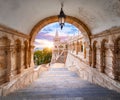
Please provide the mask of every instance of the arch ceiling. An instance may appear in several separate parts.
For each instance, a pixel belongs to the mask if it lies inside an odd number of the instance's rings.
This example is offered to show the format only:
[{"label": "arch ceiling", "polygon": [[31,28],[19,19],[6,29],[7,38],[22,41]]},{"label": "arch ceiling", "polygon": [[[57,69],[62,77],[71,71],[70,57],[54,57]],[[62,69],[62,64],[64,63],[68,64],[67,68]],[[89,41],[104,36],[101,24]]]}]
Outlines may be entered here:
[{"label": "arch ceiling", "polygon": [[41,20],[50,16],[57,15],[59,14],[61,6],[59,2],[64,1],[64,5],[63,9],[66,15],[72,16],[77,18],[79,19],[87,25],[90,30],[92,34],[96,34],[107,29],[112,28],[110,27],[120,26],[120,0],[0,0],[0,24],[4,25],[19,31],[22,32],[26,34],[30,34],[31,31],[34,26]]}]

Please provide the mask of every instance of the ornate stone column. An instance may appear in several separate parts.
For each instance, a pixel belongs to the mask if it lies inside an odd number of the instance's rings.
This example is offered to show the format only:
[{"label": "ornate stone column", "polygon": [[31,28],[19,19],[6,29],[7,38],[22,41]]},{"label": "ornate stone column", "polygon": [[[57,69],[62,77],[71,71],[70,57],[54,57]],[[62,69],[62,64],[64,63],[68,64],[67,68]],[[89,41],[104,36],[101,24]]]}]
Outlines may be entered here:
[{"label": "ornate stone column", "polygon": [[112,53],[112,76],[111,77],[116,80],[118,80],[118,70],[116,62],[117,49],[114,49],[116,48],[112,45],[109,45],[110,49]]},{"label": "ornate stone column", "polygon": [[77,54],[77,40],[75,43],[75,54]]},{"label": "ornate stone column", "polygon": [[92,63],[92,51],[91,46],[89,46],[85,48],[88,49],[89,53],[89,64],[91,67]]},{"label": "ornate stone column", "polygon": [[17,74],[20,74],[22,71],[22,47],[20,43],[18,46],[17,44]]},{"label": "ornate stone column", "polygon": [[83,49],[84,53],[84,60],[86,57],[86,43],[84,41],[84,51]]},{"label": "ornate stone column", "polygon": [[34,53],[34,47],[36,46],[31,45],[29,49],[29,63],[30,67],[33,67],[34,69],[34,59],[33,61]]},{"label": "ornate stone column", "polygon": [[29,67],[29,63],[28,58],[29,60],[29,54],[28,56],[29,50],[29,49],[27,44],[26,51],[26,56],[25,54],[26,58],[25,56],[26,60],[25,58],[26,61],[26,65],[25,65],[27,69]]},{"label": "ornate stone column", "polygon": [[12,66],[13,68],[12,61],[12,55],[14,51],[14,47],[13,46],[9,46],[9,48],[8,46],[6,51],[7,55],[7,63],[6,61],[7,65],[7,70],[6,79],[7,81],[11,81],[14,76],[12,73]]},{"label": "ornate stone column", "polygon": [[25,69],[25,61],[24,56],[25,58],[25,54],[24,50],[25,52],[24,45],[21,45],[21,70],[20,68],[21,72]]},{"label": "ornate stone column", "polygon": [[95,68],[96,66],[96,47],[93,46],[92,51],[92,67]]},{"label": "ornate stone column", "polygon": [[76,54],[78,54],[79,48],[79,44],[77,40],[76,47],[77,45],[76,50]]},{"label": "ornate stone column", "polygon": [[105,65],[103,64],[105,59],[104,58],[103,53],[104,55],[105,50],[103,49],[106,49],[102,46],[101,45],[100,54],[100,72],[104,73]]}]

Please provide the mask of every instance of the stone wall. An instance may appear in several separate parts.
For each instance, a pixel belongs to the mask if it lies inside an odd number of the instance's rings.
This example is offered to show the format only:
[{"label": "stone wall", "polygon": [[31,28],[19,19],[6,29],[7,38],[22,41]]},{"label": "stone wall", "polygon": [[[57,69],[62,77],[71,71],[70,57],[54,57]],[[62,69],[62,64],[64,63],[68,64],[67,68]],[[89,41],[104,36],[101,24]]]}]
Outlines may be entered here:
[{"label": "stone wall", "polygon": [[4,84],[0,86],[0,95],[4,96],[19,89],[24,88],[26,86],[27,86],[33,82],[37,79],[38,79],[40,75],[43,71],[47,71],[48,69],[48,67],[44,66],[40,65],[42,66],[37,67],[39,68],[32,70],[34,69],[29,69],[26,71],[18,75],[11,81]]},{"label": "stone wall", "polygon": [[95,68],[93,68],[86,64],[77,56],[71,53],[68,53],[67,59],[66,62],[66,67],[71,70],[74,71],[78,72],[77,73],[80,77],[81,78],[85,80],[87,80],[91,82],[92,83],[94,83],[104,87],[106,87],[113,90],[120,92],[120,82],[114,80],[107,76],[107,75],[100,72]]},{"label": "stone wall", "polygon": [[5,95],[16,90],[21,88],[29,84],[39,77],[40,73],[43,71],[44,71],[48,69],[45,67],[41,67],[37,69],[34,70],[33,57],[33,52],[34,46],[31,46],[29,42],[29,36],[12,29],[5,27],[0,25],[0,95]]},{"label": "stone wall", "polygon": [[[66,66],[71,69],[77,71],[81,78],[88,80],[91,82],[96,83],[100,85],[120,92],[120,27],[115,27],[110,29],[96,35],[92,35],[90,38],[90,42],[89,40],[88,42],[84,36],[80,37],[78,36],[73,39],[74,40],[68,41],[68,54],[66,62]],[[0,93],[1,95],[5,95],[17,89],[24,87],[24,86],[29,84],[35,80],[39,75],[43,69],[34,70],[33,53],[34,47],[31,43],[30,37],[29,36],[12,29],[2,26],[0,26]]]},{"label": "stone wall", "polygon": [[27,69],[31,67],[30,64],[30,59],[28,59],[28,57],[30,53],[29,50],[30,52],[29,40],[29,36],[27,35],[23,35],[25,34],[16,31],[12,29],[2,26],[0,26],[0,74],[1,72],[0,77],[0,85],[5,84],[3,83],[8,82],[10,81],[19,74],[23,72]]},{"label": "stone wall", "polygon": [[[72,69],[77,69],[78,73],[82,78],[90,81],[94,83],[96,83],[102,86],[107,87],[111,89],[116,90],[120,92],[120,27],[114,27],[110,29],[98,34],[94,35],[93,35],[90,37],[91,43],[86,42],[86,46],[83,42],[84,40],[84,38],[77,38],[73,40],[75,41],[69,41],[69,51],[67,59],[66,66],[67,66],[71,69],[70,67],[72,67]],[[76,45],[73,45],[77,43],[76,41],[82,41],[83,48],[83,52],[80,52],[76,53],[77,51],[77,49],[74,49]],[[77,46],[81,46],[79,43]]]},{"label": "stone wall", "polygon": [[115,27],[108,30],[107,30],[99,34],[92,36],[91,37],[92,56],[92,67],[94,67],[101,72],[105,74],[113,79],[115,79],[119,80],[120,66],[119,61],[120,63],[120,51],[119,53],[120,49],[120,43],[119,45],[120,37],[120,29],[119,27]]}]

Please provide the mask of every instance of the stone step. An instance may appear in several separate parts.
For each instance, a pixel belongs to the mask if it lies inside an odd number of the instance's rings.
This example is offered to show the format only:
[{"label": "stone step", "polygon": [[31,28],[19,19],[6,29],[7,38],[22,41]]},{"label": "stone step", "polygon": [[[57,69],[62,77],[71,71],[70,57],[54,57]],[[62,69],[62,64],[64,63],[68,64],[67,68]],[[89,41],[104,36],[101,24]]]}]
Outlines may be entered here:
[{"label": "stone step", "polygon": [[[12,93],[5,97],[1,97],[0,100],[120,100],[120,94],[114,91],[112,91],[94,84],[87,82],[89,81],[81,80],[77,74],[68,70],[66,69],[68,68],[60,68],[60,65],[59,68],[55,68],[55,65],[54,68],[50,68],[49,71],[45,72],[40,75],[40,78],[30,85],[23,89],[17,91],[13,93]],[[58,65],[57,63],[56,65]]]},{"label": "stone step", "polygon": [[42,77],[57,77],[55,76],[62,77],[78,77],[78,75],[74,73],[67,73],[69,74],[65,73],[57,73],[59,74],[53,73],[48,73],[50,74],[46,73],[48,74],[43,74],[39,77],[41,78]]},{"label": "stone step", "polygon": [[68,71],[68,69],[66,68],[49,68],[49,71],[53,71],[51,70],[56,71]]},{"label": "stone step", "polygon": [[120,98],[118,97],[100,97],[96,96],[90,97],[79,97],[81,96],[75,97],[70,97],[72,96],[68,97],[70,96],[62,97],[56,97],[54,98],[49,96],[47,97],[43,96],[46,98],[40,97],[36,97],[38,96],[34,97],[30,96],[32,97],[22,97],[16,96],[18,97],[11,97],[1,98],[0,100],[120,100]]}]

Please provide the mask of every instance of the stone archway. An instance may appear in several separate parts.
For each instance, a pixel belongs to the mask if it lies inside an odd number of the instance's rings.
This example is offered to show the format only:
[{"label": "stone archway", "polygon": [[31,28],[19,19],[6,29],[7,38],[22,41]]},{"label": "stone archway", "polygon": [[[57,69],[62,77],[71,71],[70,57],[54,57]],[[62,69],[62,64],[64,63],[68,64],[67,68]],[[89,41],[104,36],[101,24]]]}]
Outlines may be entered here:
[{"label": "stone archway", "polygon": [[[30,34],[30,49],[29,47],[30,57],[29,62],[31,66],[34,66],[33,59],[33,54],[34,46],[33,46],[35,38],[39,31],[45,26],[51,23],[58,22],[58,16],[50,16],[52,17],[48,17],[42,20],[35,25],[32,30]],[[81,32],[85,38],[88,43],[89,41],[90,46],[91,44],[91,40],[90,39],[91,33],[88,27],[86,26],[88,25],[86,25],[80,20],[74,17],[70,16],[66,16],[65,22],[66,21],[68,23],[69,23],[77,27]]]},{"label": "stone archway", "polygon": [[[42,20],[35,25],[32,30],[30,34],[30,44],[33,45],[33,43],[37,34],[38,34],[39,30],[40,30],[45,26],[51,23],[58,22],[58,16],[50,16],[52,17],[48,17]],[[83,34],[83,36],[85,36],[89,42],[91,42],[90,39],[91,33],[87,26],[88,25],[86,25],[80,20],[74,17],[70,16],[66,16],[66,21],[65,19],[66,22],[71,24],[77,27]]]}]

